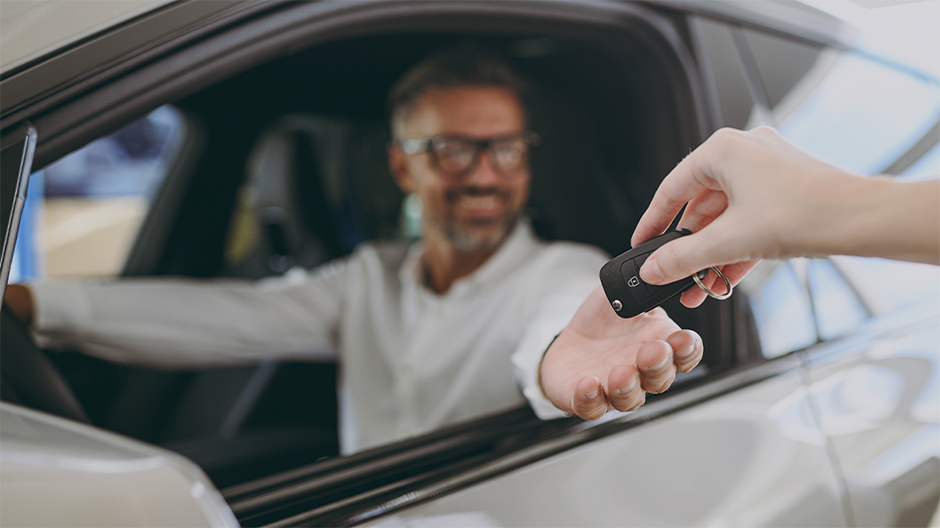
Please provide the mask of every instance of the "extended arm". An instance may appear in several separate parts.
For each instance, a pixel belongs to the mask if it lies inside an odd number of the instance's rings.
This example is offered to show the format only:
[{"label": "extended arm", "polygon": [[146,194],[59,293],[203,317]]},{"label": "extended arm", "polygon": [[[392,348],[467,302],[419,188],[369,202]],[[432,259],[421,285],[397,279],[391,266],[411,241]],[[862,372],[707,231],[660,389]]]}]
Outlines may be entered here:
[{"label": "extended arm", "polygon": [[100,283],[54,283],[8,288],[5,301],[19,318],[30,322],[44,346],[73,348],[110,361],[160,367],[194,367],[257,361],[261,359],[309,358],[312,354],[332,350],[332,328],[337,318],[339,302],[331,292],[336,286],[322,277],[310,277],[298,269],[295,274],[258,282],[179,279],[130,279]]},{"label": "extended arm", "polygon": [[[940,264],[940,180],[906,183],[882,177],[860,177],[819,161],[786,142],[773,129],[761,128],[745,132],[728,129],[720,130],[689,155],[665,178],[632,236],[635,245],[663,232],[685,204],[689,204],[678,226],[692,230],[694,234],[665,245],[646,261],[640,275],[651,284],[665,284],[717,265],[736,284],[760,259],[839,254],[880,257]],[[685,306],[698,306],[706,295],[696,287],[682,295]]]}]

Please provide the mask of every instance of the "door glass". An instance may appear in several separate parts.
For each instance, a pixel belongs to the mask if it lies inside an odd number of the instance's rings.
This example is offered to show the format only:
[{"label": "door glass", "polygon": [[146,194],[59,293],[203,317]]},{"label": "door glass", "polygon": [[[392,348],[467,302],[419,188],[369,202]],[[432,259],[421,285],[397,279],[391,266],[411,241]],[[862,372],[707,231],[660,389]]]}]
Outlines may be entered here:
[{"label": "door glass", "polygon": [[11,274],[11,282],[33,280],[45,277],[84,276],[114,276],[120,274],[132,244],[153,198],[177,154],[185,133],[182,115],[174,107],[164,106],[110,135],[97,140],[32,174]]},{"label": "door glass", "polygon": [[918,160],[898,175],[898,178],[907,181],[915,181],[929,179],[934,179],[940,177],[940,144],[936,145]]},{"label": "door glass", "polygon": [[743,67],[732,34],[732,29],[725,24],[702,18],[693,18],[691,22],[691,28],[702,54],[703,67],[711,71],[710,75],[705,76],[707,82],[713,83],[712,88],[716,95],[720,113],[720,126],[727,126],[742,129],[746,128],[753,114],[759,113],[752,99]]},{"label": "door glass", "polygon": [[[884,314],[911,306],[927,303],[937,306],[940,302],[940,268],[934,265],[875,258],[851,257],[838,257],[838,263],[841,271],[848,275],[874,315]],[[886,283],[891,285],[885,288]]]},{"label": "door glass", "polygon": [[934,82],[868,59],[856,53],[848,52],[840,55],[825,75],[811,80],[817,84],[810,90],[804,90],[786,104],[782,103],[774,111],[775,122],[782,136],[801,149],[837,166],[863,174],[881,173],[910,148],[940,119],[940,91]]},{"label": "door glass", "polygon": [[860,326],[868,317],[868,313],[862,302],[831,261],[827,259],[819,259],[810,261],[808,269],[808,280],[811,290],[819,334],[822,339],[829,339],[844,335]]},{"label": "door glass", "polygon": [[764,91],[769,108],[775,109],[806,79],[810,77],[813,70],[823,64],[824,47],[795,41],[751,30],[740,30],[743,37],[741,44],[745,49],[741,51],[752,56],[760,78],[760,84]]},{"label": "door glass", "polygon": [[751,301],[751,306],[758,331],[762,352],[765,357],[774,358],[816,343],[817,337],[809,296],[793,269],[787,262],[775,261],[762,261],[741,283],[741,287]]}]

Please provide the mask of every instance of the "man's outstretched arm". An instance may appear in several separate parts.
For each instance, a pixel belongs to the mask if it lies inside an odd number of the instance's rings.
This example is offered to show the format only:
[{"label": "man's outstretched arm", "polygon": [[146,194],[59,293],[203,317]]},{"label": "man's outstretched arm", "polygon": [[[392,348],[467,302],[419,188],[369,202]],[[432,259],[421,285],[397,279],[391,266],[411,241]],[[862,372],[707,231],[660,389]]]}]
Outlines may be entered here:
[{"label": "man's outstretched arm", "polygon": [[693,331],[680,329],[660,307],[632,319],[622,319],[611,309],[602,287],[597,287],[586,299],[567,326],[548,349],[539,368],[539,380],[545,396],[559,409],[589,420],[598,419],[611,409],[623,411],[633,410],[645,403],[646,392],[657,393],[664,392],[672,385],[677,371],[688,372],[700,362],[703,352],[702,339]]}]

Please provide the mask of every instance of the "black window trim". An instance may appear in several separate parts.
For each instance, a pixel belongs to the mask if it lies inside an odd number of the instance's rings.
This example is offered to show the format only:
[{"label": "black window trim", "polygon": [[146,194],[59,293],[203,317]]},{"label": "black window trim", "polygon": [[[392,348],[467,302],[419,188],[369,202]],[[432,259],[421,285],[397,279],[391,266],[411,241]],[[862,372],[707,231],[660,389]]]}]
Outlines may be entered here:
[{"label": "black window trim", "polygon": [[[96,138],[116,130],[122,124],[143,116],[160,105],[177,100],[202,88],[275,57],[286,55],[319,42],[371,32],[419,31],[426,28],[455,31],[471,28],[483,17],[492,33],[522,31],[528,25],[535,31],[554,26],[562,35],[569,26],[581,24],[616,30],[630,24],[642,24],[654,28],[656,37],[665,39],[689,72],[695,70],[695,62],[675,28],[662,17],[643,5],[596,2],[585,2],[576,6],[546,0],[460,3],[389,0],[351,3],[274,3],[272,8],[254,13],[240,24],[231,25],[194,41],[188,36],[162,43],[142,65],[142,58],[109,65],[67,89],[50,94],[2,118],[0,126],[5,128],[25,118],[33,120],[40,138],[36,153],[36,169],[41,168]],[[698,121],[702,138],[683,138],[684,142],[700,142],[707,131],[703,91],[696,74],[690,78],[695,106],[688,108],[689,118]],[[26,74],[53,65],[41,64],[21,74]],[[187,53],[176,53],[185,45]]]}]

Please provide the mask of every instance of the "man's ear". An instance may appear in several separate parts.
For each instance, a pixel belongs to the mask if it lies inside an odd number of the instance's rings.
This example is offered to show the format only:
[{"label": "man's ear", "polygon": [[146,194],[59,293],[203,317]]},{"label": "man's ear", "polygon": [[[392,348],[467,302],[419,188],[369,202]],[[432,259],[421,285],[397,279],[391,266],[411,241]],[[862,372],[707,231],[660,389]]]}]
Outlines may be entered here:
[{"label": "man's ear", "polygon": [[405,194],[409,194],[413,192],[413,188],[410,171],[405,154],[396,144],[390,143],[387,147],[388,160],[390,172],[398,185]]}]

